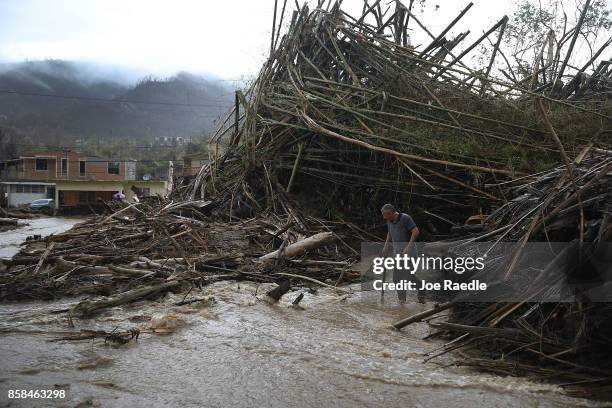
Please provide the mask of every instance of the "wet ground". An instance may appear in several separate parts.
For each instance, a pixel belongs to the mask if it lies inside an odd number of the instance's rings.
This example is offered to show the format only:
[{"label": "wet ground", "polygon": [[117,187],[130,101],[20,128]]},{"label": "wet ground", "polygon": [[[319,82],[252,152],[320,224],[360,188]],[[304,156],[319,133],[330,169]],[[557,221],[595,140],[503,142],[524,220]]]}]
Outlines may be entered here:
[{"label": "wet ground", "polygon": [[[65,309],[81,299],[70,299],[51,303],[37,302],[0,304],[0,406],[28,407],[35,406],[165,407],[170,406],[193,407],[308,407],[312,406],[357,407],[559,407],[605,405],[591,401],[570,398],[553,385],[535,383],[523,378],[512,378],[480,373],[456,365],[458,356],[447,355],[425,363],[424,354],[440,346],[440,342],[422,340],[430,333],[426,324],[411,325],[401,332],[390,329],[391,322],[432,305],[411,304],[401,308],[389,294],[384,304],[374,292],[339,295],[322,288],[314,294],[307,292],[297,309],[290,304],[299,292],[289,292],[276,304],[269,304],[264,293],[272,286],[224,282],[190,292],[188,299],[213,296],[216,301],[173,306],[185,296],[170,294],[156,301],[140,302],[108,310],[90,320],[73,319],[73,328],[65,314],[49,314],[52,310]],[[142,332],[138,341],[118,346],[99,340],[48,342],[68,331],[76,332],[81,329],[126,330],[138,327]],[[66,398],[53,400],[8,399],[6,394],[11,390],[65,390]],[[175,331],[169,334],[145,333],[151,326],[159,326],[161,321],[174,323]]]}]

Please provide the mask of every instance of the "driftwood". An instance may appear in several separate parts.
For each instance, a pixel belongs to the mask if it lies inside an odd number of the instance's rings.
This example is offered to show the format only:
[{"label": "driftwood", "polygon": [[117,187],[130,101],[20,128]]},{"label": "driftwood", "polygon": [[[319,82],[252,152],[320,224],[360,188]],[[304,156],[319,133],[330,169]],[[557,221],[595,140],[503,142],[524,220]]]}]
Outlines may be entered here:
[{"label": "driftwood", "polygon": [[[331,256],[328,251],[323,257],[315,248],[335,241],[332,232],[314,234],[321,226],[321,220],[302,217],[295,209],[289,217],[270,215],[230,224],[217,219],[213,221],[198,211],[208,206],[207,202],[196,200],[192,206],[190,201],[175,202],[157,198],[153,200],[143,200],[137,208],[117,202],[107,203],[114,216],[99,215],[60,234],[28,241],[21,252],[5,263],[7,270],[0,275],[0,300],[45,299],[83,295],[125,296],[125,291],[165,284],[169,279],[186,283],[176,290],[209,284],[223,280],[251,280],[257,282],[281,282],[287,279],[270,272],[270,265],[256,261],[278,246],[278,242],[295,243],[283,247],[283,254],[292,258],[298,256],[302,258],[293,263],[280,263],[273,267],[274,272],[305,270],[309,277],[347,281],[358,280],[358,273],[345,271],[356,261],[354,254],[348,255],[337,248]],[[300,240],[310,229],[314,236],[305,240]],[[101,299],[102,305],[107,300],[113,305],[115,300]]]},{"label": "driftwood", "polygon": [[33,272],[33,275],[36,275],[39,271],[48,256],[52,250],[55,244],[54,242],[53,242],[49,244],[49,245],[45,250],[45,251],[40,258]]},{"label": "driftwood", "polygon": [[284,281],[283,281],[276,287],[267,292],[266,295],[272,299],[276,302],[279,301],[282,296],[289,291],[291,287],[290,284],[290,280],[286,280]]},{"label": "driftwood", "polygon": [[84,301],[75,306],[70,312],[71,314],[76,316],[87,317],[103,309],[118,306],[136,301],[150,296],[154,294],[158,294],[166,292],[181,285],[181,281],[173,281],[155,285],[147,286],[135,289],[107,298],[96,301]]},{"label": "driftwood", "polygon": [[13,208],[7,209],[0,207],[0,214],[3,218],[28,219],[36,218],[40,216],[39,213],[26,207],[17,208]]},{"label": "driftwood", "polygon": [[336,238],[332,232],[322,232],[324,233],[319,233],[289,245],[281,250],[280,249],[269,253],[259,258],[258,261],[266,262],[280,257],[284,257],[291,259],[298,257],[305,253],[306,251],[318,248],[322,246],[328,245],[334,242]]},{"label": "driftwood", "polygon": [[393,325],[394,328],[399,330],[408,325],[413,323],[422,321],[422,320],[432,316],[439,313],[452,307],[454,303],[452,302],[448,302],[441,305],[435,307],[426,311],[418,313],[396,322]]},{"label": "driftwood", "polygon": [[430,324],[432,327],[451,330],[461,332],[465,332],[478,335],[487,335],[499,337],[504,337],[516,340],[519,340],[523,334],[521,330],[509,328],[499,328],[465,325],[446,322],[438,322],[440,323]]},{"label": "driftwood", "polygon": [[292,302],[292,305],[295,306],[299,305],[299,304],[304,297],[304,293],[302,292],[301,291]]},{"label": "driftwood", "polygon": [[121,345],[129,343],[131,341],[137,341],[141,333],[146,332],[155,332],[151,330],[142,330],[137,328],[133,328],[126,331],[118,331],[114,330],[110,332],[102,330],[81,330],[77,333],[65,332],[63,336],[49,340],[50,342],[67,341],[77,341],[90,340],[99,338],[103,339],[107,342]]},{"label": "driftwood", "polygon": [[333,289],[337,292],[342,293],[351,294],[352,292],[350,289],[338,287],[333,286],[325,283],[313,278],[305,276],[295,274],[287,273],[282,273],[280,272],[275,274],[279,275],[301,279],[315,283],[319,285]]},{"label": "driftwood", "polygon": [[0,218],[0,226],[17,226],[18,224],[18,219],[16,218]]},{"label": "driftwood", "polygon": [[[540,302],[532,301],[541,290],[563,282],[568,278],[562,271],[570,255],[580,249],[580,256],[587,260],[594,251],[609,251],[609,223],[612,204],[612,152],[590,149],[572,161],[567,155],[560,160],[564,164],[528,178],[498,183],[511,200],[482,219],[485,233],[475,233],[472,237],[446,242],[460,255],[462,245],[471,241],[548,242],[566,244],[547,263],[533,272],[522,296],[525,300],[520,302],[468,303],[455,300],[399,321],[393,325],[399,329],[411,323],[435,316],[445,310],[450,310],[449,322],[438,319],[430,325],[439,330],[437,335],[452,338],[434,358],[452,350],[482,348],[487,350],[486,357],[470,354],[471,358],[466,357],[465,364],[485,368],[512,365],[511,373],[538,373],[546,369],[550,375],[567,380],[567,384],[576,383],[590,384],[594,380],[602,385],[610,384],[610,372],[612,368],[605,356],[612,344],[612,332],[608,323],[612,317],[610,302],[603,298],[598,302],[580,297],[563,302]],[[501,262],[502,272],[512,270],[523,246],[519,245],[516,253],[507,254],[508,262]],[[601,275],[603,291],[610,287],[607,276]]]}]

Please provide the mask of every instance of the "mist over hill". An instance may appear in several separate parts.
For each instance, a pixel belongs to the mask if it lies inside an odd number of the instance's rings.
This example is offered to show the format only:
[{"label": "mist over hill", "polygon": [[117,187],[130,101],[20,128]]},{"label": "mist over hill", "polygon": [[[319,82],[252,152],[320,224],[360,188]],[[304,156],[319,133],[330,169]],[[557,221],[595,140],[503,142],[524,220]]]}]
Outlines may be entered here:
[{"label": "mist over hill", "polygon": [[65,144],[78,139],[117,137],[146,142],[161,137],[185,137],[202,136],[210,130],[214,119],[225,112],[233,101],[232,90],[225,82],[184,72],[163,79],[148,77],[138,80],[142,73],[120,69],[116,67],[61,60],[44,60],[0,65],[0,141],[6,143],[10,139],[25,143]]}]

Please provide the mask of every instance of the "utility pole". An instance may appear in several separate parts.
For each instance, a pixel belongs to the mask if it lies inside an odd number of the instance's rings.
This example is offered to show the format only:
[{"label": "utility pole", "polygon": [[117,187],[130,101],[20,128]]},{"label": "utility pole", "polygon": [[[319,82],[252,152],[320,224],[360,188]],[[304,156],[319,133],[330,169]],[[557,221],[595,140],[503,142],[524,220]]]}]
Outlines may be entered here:
[{"label": "utility pole", "polygon": [[[69,150],[66,148],[64,148],[64,152],[66,163],[66,179],[68,179],[69,164],[68,159],[68,154]],[[60,170],[62,175],[64,174],[63,171],[63,162],[60,166]]]},{"label": "utility pole", "polygon": [[[239,95],[239,90],[236,90],[235,95],[235,119],[234,123],[235,131],[235,138],[237,139],[238,138],[239,128],[240,109],[239,111],[240,104]],[[238,142],[239,141],[234,142],[237,144]]]},{"label": "utility pole", "polygon": [[275,0],[274,6],[274,10],[272,26],[271,42],[270,49],[270,57],[271,59],[274,52],[274,44],[276,24],[277,12],[278,4],[278,0]]}]

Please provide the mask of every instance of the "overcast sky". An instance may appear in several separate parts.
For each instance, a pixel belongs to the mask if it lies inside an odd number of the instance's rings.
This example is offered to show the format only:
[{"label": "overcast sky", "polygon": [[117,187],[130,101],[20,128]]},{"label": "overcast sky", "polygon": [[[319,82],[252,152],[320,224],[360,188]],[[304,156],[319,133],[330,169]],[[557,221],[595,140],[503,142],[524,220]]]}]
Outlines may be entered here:
[{"label": "overcast sky", "polygon": [[[268,52],[274,0],[178,0],[166,1],[142,0],[0,0],[0,62],[10,62],[50,58],[75,60],[116,65],[134,70],[139,73],[167,76],[181,70],[211,74],[224,79],[255,75]],[[468,28],[472,30],[470,38],[474,39],[512,8],[512,2],[504,0],[472,0],[475,4],[455,31]],[[427,0],[422,17],[434,34],[438,34],[469,1],[465,0]],[[363,5],[363,0],[345,0],[345,8],[357,15]],[[286,15],[287,21],[296,1],[289,0]],[[413,43],[422,41],[422,33],[414,32]],[[417,6],[416,13],[422,12]]]}]

